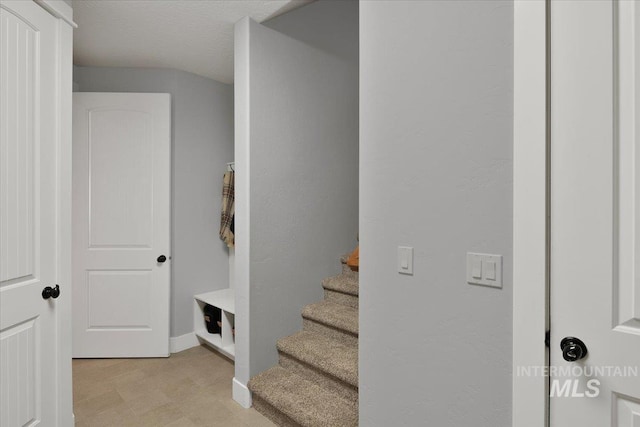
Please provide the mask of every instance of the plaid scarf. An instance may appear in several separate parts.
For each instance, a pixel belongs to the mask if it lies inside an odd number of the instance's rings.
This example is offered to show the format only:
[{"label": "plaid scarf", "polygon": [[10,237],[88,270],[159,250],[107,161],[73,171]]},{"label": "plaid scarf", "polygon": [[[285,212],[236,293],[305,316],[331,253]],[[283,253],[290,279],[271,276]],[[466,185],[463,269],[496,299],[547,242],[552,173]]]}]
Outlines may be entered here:
[{"label": "plaid scarf", "polygon": [[234,247],[234,171],[229,171],[224,174],[223,183],[222,202],[221,223],[219,233],[221,239],[226,243],[229,248]]}]

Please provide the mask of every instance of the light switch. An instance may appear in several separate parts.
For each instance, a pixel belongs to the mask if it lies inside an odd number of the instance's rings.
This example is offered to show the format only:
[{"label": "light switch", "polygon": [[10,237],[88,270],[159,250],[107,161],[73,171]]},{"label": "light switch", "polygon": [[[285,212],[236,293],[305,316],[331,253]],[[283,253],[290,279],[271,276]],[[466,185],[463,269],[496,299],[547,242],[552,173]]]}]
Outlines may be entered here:
[{"label": "light switch", "polygon": [[486,261],[485,263],[484,261],[485,267],[485,275],[487,280],[496,280],[496,263],[493,261]]},{"label": "light switch", "polygon": [[474,256],[472,262],[472,277],[475,279],[481,279],[482,277],[482,258],[477,256]]},{"label": "light switch", "polygon": [[467,253],[467,283],[474,285],[479,285],[502,288],[502,256],[498,255],[474,253]]},{"label": "light switch", "polygon": [[398,272],[402,274],[413,275],[413,247],[398,247],[397,254],[398,260]]}]

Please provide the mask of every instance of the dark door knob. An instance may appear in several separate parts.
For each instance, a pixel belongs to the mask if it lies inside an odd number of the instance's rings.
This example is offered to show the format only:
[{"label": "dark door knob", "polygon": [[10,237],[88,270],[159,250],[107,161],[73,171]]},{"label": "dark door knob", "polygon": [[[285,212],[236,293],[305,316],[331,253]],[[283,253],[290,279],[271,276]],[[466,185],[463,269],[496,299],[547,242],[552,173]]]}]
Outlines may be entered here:
[{"label": "dark door knob", "polygon": [[157,259],[157,262],[160,263],[164,263],[167,259],[168,258],[164,255],[160,255]]},{"label": "dark door knob", "polygon": [[562,350],[564,360],[570,362],[574,362],[584,358],[588,352],[586,345],[580,339],[573,337],[566,337],[562,339],[560,346]]},{"label": "dark door knob", "polygon": [[50,287],[48,286],[43,289],[42,294],[43,299],[55,298],[53,299],[55,299],[59,297],[60,293],[59,285],[56,285],[55,288]]}]

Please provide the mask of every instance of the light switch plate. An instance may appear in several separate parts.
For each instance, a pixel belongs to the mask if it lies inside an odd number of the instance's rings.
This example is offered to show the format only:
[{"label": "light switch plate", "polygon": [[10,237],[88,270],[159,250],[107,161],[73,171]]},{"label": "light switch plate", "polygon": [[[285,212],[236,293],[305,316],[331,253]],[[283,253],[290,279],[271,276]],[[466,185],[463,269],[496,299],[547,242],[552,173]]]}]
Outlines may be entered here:
[{"label": "light switch plate", "polygon": [[467,253],[467,283],[474,285],[488,286],[491,287],[502,288],[502,256],[500,255],[473,253]]},{"label": "light switch plate", "polygon": [[398,247],[397,254],[397,266],[398,272],[402,274],[413,275],[413,247]]}]

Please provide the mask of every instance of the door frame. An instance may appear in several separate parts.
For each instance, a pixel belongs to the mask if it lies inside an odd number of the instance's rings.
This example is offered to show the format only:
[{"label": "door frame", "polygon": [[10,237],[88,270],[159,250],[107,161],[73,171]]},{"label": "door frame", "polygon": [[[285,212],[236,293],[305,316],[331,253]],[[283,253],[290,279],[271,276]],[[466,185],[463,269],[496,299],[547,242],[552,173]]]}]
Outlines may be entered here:
[{"label": "door frame", "polygon": [[549,168],[549,59],[549,11],[550,0],[514,0],[514,138],[513,196],[514,200],[513,225],[513,335],[512,425],[520,427],[548,426],[549,419],[548,378],[541,375],[533,376],[519,376],[519,367],[548,367],[548,353],[545,343],[545,335],[549,325]]},{"label": "door frame", "polygon": [[56,128],[56,225],[56,244],[57,248],[56,273],[56,280],[65,296],[56,300],[57,318],[57,341],[65,344],[58,346],[56,360],[58,384],[69,385],[58,391],[58,395],[44,398],[55,398],[57,410],[57,426],[69,426],[75,423],[73,410],[71,336],[72,335],[71,310],[71,269],[72,247],[71,243],[72,231],[72,192],[72,93],[73,29],[78,27],[73,21],[73,8],[62,0],[35,0],[33,1],[57,19],[57,33],[58,57],[56,87],[57,107]]}]

